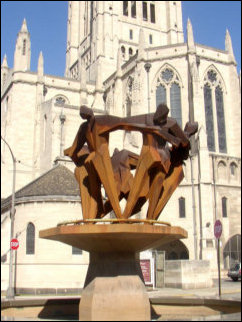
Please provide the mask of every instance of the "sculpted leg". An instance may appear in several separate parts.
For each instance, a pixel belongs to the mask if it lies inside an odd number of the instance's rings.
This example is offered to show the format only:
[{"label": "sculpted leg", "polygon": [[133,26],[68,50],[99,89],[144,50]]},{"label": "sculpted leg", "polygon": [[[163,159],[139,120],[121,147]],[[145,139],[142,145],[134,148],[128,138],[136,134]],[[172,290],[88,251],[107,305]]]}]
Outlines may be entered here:
[{"label": "sculpted leg", "polygon": [[164,180],[163,185],[163,191],[160,199],[155,210],[154,209],[153,217],[152,219],[156,220],[159,216],[161,212],[171,196],[174,191],[180,183],[184,177],[182,166],[181,165],[172,169],[171,169],[168,175]]},{"label": "sculpted leg", "polygon": [[118,194],[115,181],[114,179],[114,175],[108,149],[108,145],[102,145],[102,148],[97,152],[95,152],[92,161],[100,179],[102,183],[107,194],[113,209],[117,217],[118,218],[122,218],[121,210],[120,208]]}]

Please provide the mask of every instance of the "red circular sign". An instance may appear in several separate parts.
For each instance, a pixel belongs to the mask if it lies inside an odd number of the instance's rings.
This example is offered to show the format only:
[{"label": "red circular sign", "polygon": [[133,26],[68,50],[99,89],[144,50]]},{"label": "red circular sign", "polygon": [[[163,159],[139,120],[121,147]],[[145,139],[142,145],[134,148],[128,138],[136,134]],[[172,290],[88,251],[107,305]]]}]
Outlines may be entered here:
[{"label": "red circular sign", "polygon": [[10,243],[10,245],[11,249],[15,250],[18,249],[19,245],[19,243],[17,239],[12,239]]},{"label": "red circular sign", "polygon": [[220,238],[220,237],[222,233],[222,224],[220,220],[216,220],[214,227],[214,234],[217,239]]}]

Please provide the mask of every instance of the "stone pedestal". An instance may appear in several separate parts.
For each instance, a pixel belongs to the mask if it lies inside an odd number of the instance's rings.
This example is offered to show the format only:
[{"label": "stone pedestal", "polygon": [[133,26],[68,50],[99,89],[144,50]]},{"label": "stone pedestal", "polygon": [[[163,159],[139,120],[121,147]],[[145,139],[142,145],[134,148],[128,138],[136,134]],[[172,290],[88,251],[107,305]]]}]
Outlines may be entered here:
[{"label": "stone pedestal", "polygon": [[150,320],[150,304],[148,295],[146,291],[139,262],[139,255],[134,253],[96,253],[92,252],[90,255],[90,261],[85,283],[85,286],[80,303],[79,310],[79,321],[146,321]]},{"label": "stone pedestal", "polygon": [[157,226],[146,224],[99,224],[95,225],[85,224],[83,225],[61,226],[41,231],[39,235],[42,238],[60,241],[90,252],[90,262],[82,295],[79,308],[79,320],[84,321],[146,321],[151,319],[151,315],[149,299],[145,287],[139,262],[139,252],[151,248],[157,247],[174,240],[187,237],[186,231],[179,227],[174,227],[158,225]]}]

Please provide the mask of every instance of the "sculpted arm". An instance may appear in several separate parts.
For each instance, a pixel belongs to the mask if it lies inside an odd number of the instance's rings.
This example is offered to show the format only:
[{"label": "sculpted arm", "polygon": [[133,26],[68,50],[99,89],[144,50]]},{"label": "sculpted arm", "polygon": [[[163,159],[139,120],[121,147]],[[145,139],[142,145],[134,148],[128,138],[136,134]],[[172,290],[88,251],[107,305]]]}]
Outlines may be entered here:
[{"label": "sculpted arm", "polygon": [[77,154],[81,149],[84,145],[86,141],[86,133],[88,124],[85,121],[80,127],[73,143],[72,146],[65,150],[64,153],[65,156],[69,156],[74,162],[76,165],[78,162],[78,158]]}]

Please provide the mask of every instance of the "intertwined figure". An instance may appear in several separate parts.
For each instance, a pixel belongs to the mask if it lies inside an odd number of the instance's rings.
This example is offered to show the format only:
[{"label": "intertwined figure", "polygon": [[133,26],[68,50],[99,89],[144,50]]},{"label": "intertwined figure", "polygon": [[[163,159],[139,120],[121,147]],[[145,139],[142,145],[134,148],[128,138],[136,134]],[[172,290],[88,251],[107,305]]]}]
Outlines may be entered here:
[{"label": "intertwined figure", "polygon": [[[183,132],[174,119],[168,117],[169,110],[166,105],[160,103],[155,113],[134,116],[123,118],[110,115],[102,115],[94,116],[93,111],[85,106],[80,107],[80,116],[87,121],[82,123],[71,147],[65,150],[65,155],[70,156],[76,166],[75,175],[79,183],[83,215],[83,219],[95,219],[102,218],[112,210],[118,219],[127,219],[141,210],[144,204],[148,199],[149,203],[146,218],[156,220],[176,188],[184,177],[182,164],[189,154],[190,144],[189,137],[197,132],[198,123],[187,123]],[[109,133],[119,129],[130,131],[140,131],[143,136],[143,145],[139,155],[127,150],[115,150],[113,156],[109,156]],[[128,201],[122,214],[119,202],[123,197]],[[109,200],[104,201],[101,190],[103,186]],[[132,169],[136,169],[134,177],[131,172]]]}]

